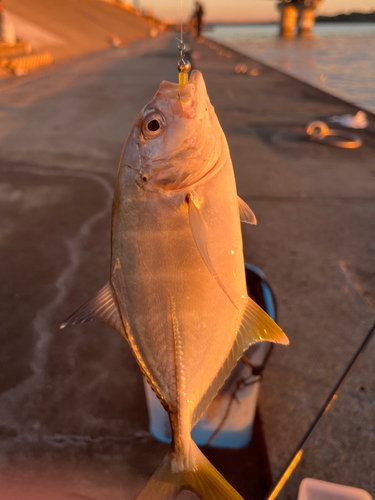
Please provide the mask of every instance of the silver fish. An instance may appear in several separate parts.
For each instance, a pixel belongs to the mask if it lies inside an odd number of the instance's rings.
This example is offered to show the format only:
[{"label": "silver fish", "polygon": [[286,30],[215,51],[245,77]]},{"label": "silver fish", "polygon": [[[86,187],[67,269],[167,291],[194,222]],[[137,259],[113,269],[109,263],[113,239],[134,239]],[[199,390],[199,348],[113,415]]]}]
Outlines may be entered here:
[{"label": "silver fish", "polygon": [[203,500],[240,499],[239,495],[209,462],[190,438],[191,429],[200,418],[232,370],[245,349],[255,342],[266,341],[288,344],[286,336],[267,314],[247,296],[240,220],[253,224],[257,222],[251,210],[237,195],[233,169],[227,142],[207,93],[202,74],[195,70],[186,86],[163,81],[153,99],[140,113],[125,144],[120,163],[113,202],[111,273],[109,282],[89,301],[70,317],[62,326],[85,322],[96,318],[110,325],[127,339],[144,375],[169,414],[173,435],[172,448],[141,494],[139,500],[163,500],[175,498],[182,489],[191,489]]}]

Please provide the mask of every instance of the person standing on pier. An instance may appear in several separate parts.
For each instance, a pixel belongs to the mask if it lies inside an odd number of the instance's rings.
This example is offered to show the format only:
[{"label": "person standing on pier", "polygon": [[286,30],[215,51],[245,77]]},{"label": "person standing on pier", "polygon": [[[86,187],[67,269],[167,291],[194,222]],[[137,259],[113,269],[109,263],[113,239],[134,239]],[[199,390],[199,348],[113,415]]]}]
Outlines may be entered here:
[{"label": "person standing on pier", "polygon": [[194,32],[196,37],[199,37],[201,35],[202,23],[204,12],[203,6],[200,2],[196,2],[195,6],[195,10],[192,18],[193,32],[193,34]]}]

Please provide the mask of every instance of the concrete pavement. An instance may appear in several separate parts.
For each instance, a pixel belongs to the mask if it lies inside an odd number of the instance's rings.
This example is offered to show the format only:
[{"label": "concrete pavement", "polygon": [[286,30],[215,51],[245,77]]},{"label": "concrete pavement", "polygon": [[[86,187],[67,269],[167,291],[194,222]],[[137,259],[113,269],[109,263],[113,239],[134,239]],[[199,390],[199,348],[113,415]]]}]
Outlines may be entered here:
[{"label": "concrete pavement", "polygon": [[[0,430],[1,482],[6,500],[38,498],[132,499],[155,469],[167,448],[155,442],[147,432],[147,416],[139,371],[124,340],[100,324],[83,325],[62,332],[57,329],[62,320],[107,281],[109,265],[109,239],[112,190],[123,143],[140,109],[150,100],[162,79],[176,80],[177,51],[171,34],[152,40],[137,42],[129,48],[89,55],[40,75],[34,80],[25,76],[0,94],[0,144],[1,274],[1,329]],[[342,151],[309,142],[304,136],[304,126],[311,118],[351,112],[354,107],[237,54],[230,59],[221,59],[205,45],[193,45],[200,57],[195,64],[201,70],[230,145],[240,195],[247,201],[258,217],[258,227],[244,228],[245,258],[265,271],[279,298],[279,320],[291,341],[290,348],[276,347],[262,383],[256,448],[237,461],[240,475],[227,470],[237,459],[225,451],[221,456],[206,453],[235,486],[250,488],[240,492],[248,498],[262,498],[270,483],[270,476],[277,477],[374,319],[375,141],[372,130],[359,132],[366,143],[360,150]],[[371,343],[341,395],[312,438],[301,463],[279,498],[295,499],[300,478],[310,476],[365,488],[374,495],[375,434],[374,423],[375,392],[373,360],[375,345]],[[260,70],[257,78],[235,74],[234,65],[244,61]],[[253,461],[253,454],[263,450],[263,435],[269,456]]]},{"label": "concrete pavement", "polygon": [[[248,202],[258,218],[258,227],[244,227],[245,259],[263,269],[275,289],[279,302],[279,322],[290,339],[291,345],[287,348],[277,347],[266,372],[260,396],[260,410],[271,468],[275,478],[280,474],[332,388],[374,321],[375,303],[375,221],[374,117],[370,118],[370,130],[359,132],[365,145],[357,150],[341,150],[310,142],[304,132],[307,123],[316,118],[357,112],[357,108],[232,51],[232,59],[218,58],[215,51],[197,44],[200,55],[197,66],[203,70],[212,101],[215,105],[230,146],[235,169],[239,194]],[[359,487],[375,495],[375,393],[373,360],[375,355],[374,340],[361,359],[331,412],[325,417],[310,440],[301,463],[279,498],[296,498],[299,482],[306,476]],[[259,76],[253,77],[234,74],[234,66],[241,62],[259,71]]]},{"label": "concrete pavement", "polygon": [[[125,341],[109,329],[95,324],[63,331],[59,330],[60,322],[108,279],[110,247],[110,221],[113,185],[124,140],[138,113],[164,76],[173,77],[173,64],[166,59],[149,58],[150,53],[164,50],[166,40],[160,39],[155,42],[146,41],[127,49],[87,56],[34,81],[17,80],[17,86],[1,93],[1,197],[3,213],[2,244],[2,317],[3,348],[1,354],[2,375],[0,403],[2,475],[1,481],[7,499],[37,498],[39,494],[49,498],[133,498],[165,452],[165,447],[155,444],[147,432],[147,416],[140,373]],[[150,64],[155,76],[153,81],[149,77]]]}]

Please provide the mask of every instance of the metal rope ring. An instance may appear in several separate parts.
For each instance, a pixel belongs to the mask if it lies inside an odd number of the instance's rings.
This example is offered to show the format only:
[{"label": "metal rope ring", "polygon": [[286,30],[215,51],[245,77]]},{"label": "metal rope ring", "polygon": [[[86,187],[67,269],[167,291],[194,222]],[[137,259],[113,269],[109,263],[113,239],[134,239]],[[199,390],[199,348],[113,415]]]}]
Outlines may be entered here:
[{"label": "metal rope ring", "polygon": [[350,132],[330,129],[328,125],[324,122],[320,121],[312,121],[307,126],[306,131],[310,139],[319,142],[340,148],[347,149],[355,149],[361,147],[363,143],[361,139],[356,135]]}]

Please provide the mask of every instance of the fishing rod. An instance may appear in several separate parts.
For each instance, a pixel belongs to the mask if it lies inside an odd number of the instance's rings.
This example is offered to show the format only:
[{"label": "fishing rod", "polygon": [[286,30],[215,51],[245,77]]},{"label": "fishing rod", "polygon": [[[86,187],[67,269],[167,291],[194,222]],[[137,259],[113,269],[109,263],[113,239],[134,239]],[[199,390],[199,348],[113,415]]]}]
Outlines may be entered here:
[{"label": "fishing rod", "polygon": [[275,500],[278,495],[284,486],[303,456],[303,448],[323,415],[329,411],[334,401],[338,398],[338,394],[346,381],[347,377],[362,353],[365,349],[370,341],[375,331],[375,322],[367,334],[346,368],[332,390],[315,419],[295,451],[290,461],[279,478],[276,484],[265,500]]}]

